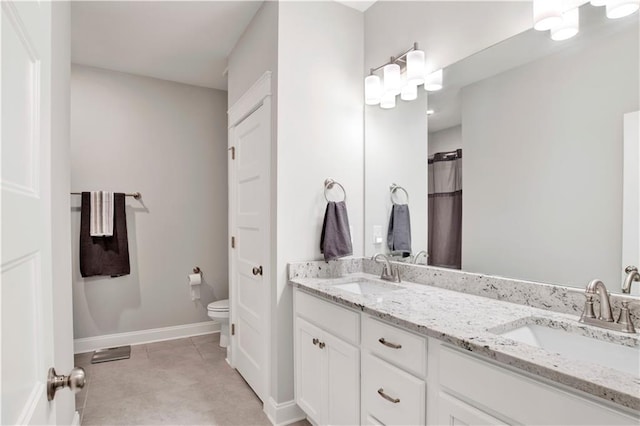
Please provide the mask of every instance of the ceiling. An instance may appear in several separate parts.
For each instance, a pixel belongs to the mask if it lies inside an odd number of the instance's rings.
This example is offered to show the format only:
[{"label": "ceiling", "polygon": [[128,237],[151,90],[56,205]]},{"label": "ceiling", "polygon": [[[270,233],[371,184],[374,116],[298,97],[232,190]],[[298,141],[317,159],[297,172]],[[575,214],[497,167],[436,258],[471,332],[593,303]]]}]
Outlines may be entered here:
[{"label": "ceiling", "polygon": [[226,68],[227,57],[262,3],[262,1],[114,1],[73,1],[71,5],[71,61],[75,63],[217,89],[226,90],[228,81],[223,74]]}]

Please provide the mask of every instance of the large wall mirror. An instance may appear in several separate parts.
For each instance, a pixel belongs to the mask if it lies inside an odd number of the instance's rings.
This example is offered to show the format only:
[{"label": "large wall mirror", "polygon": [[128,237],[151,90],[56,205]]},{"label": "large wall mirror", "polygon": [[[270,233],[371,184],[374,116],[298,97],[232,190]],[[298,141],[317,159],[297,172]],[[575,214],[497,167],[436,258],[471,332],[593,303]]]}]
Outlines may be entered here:
[{"label": "large wall mirror", "polygon": [[[592,279],[601,278],[612,292],[620,292],[624,264],[640,264],[637,199],[639,191],[638,158],[637,113],[640,108],[639,14],[617,20],[606,19],[604,10],[586,4],[580,9],[581,27],[579,35],[563,42],[552,42],[547,32],[528,30],[444,68],[444,88],[438,92],[421,91],[419,100],[399,103],[393,111],[367,106],[365,125],[365,213],[365,253],[388,252],[386,236],[392,202],[388,188],[392,182],[408,190],[413,254],[427,249],[430,264],[486,274],[583,288]],[[628,205],[630,197],[635,197],[635,208]]]}]

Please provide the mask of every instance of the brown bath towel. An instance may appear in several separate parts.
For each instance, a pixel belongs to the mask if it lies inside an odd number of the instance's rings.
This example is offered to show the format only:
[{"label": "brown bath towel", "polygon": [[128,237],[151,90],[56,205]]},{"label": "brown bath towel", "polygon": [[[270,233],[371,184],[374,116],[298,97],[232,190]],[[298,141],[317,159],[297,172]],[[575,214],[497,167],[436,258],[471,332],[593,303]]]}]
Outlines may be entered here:
[{"label": "brown bath towel", "polygon": [[89,192],[82,192],[80,242],[80,268],[82,277],[105,275],[115,277],[130,274],[130,267],[125,209],[125,193],[114,193],[114,205],[113,236],[107,236],[91,237],[90,232],[90,221],[91,199]]}]

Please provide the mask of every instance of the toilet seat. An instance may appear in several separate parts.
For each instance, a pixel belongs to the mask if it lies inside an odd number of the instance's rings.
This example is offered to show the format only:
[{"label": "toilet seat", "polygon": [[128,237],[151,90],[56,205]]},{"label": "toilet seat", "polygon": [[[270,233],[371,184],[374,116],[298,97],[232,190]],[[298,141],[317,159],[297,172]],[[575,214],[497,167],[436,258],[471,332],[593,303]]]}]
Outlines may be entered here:
[{"label": "toilet seat", "polygon": [[229,303],[228,299],[223,299],[225,300],[221,300],[213,302],[208,304],[207,309],[208,311],[213,312],[228,312],[229,310]]}]

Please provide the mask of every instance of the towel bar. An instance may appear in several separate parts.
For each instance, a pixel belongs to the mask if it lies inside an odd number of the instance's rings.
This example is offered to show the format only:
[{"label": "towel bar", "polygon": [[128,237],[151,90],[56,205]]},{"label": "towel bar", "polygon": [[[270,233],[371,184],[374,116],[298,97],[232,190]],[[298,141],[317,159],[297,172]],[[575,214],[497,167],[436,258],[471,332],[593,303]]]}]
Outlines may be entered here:
[{"label": "towel bar", "polygon": [[[135,192],[133,193],[126,193],[125,196],[130,197],[132,197],[137,200],[141,198],[141,193],[139,192]],[[80,195],[83,193],[81,192],[72,192],[69,194],[74,195]]]},{"label": "towel bar", "polygon": [[390,186],[390,194],[391,200],[394,204],[393,196],[396,192],[396,191],[400,190],[404,192],[406,197],[406,202],[408,205],[409,201],[409,195],[407,190],[401,186],[398,185],[394,183],[393,182]]},{"label": "towel bar", "polygon": [[331,178],[327,178],[324,183],[325,188],[324,191],[324,196],[327,202],[331,202],[330,201],[327,194],[329,189],[333,189],[334,185],[338,185],[342,190],[344,195],[344,197],[342,201],[346,201],[346,191],[342,185],[338,182]]}]

